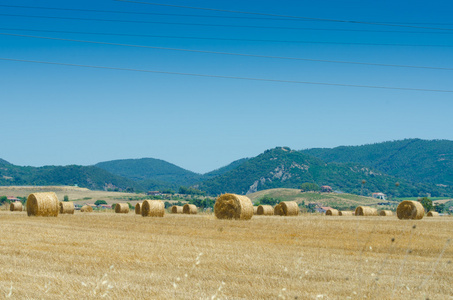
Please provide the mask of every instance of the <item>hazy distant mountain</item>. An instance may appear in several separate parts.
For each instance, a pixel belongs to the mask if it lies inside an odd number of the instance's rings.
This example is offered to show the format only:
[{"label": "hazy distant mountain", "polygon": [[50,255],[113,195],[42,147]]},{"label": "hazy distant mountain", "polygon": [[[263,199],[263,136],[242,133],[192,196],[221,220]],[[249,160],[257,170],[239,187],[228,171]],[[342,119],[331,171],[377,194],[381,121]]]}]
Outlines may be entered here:
[{"label": "hazy distant mountain", "polygon": [[125,159],[102,162],[95,165],[95,166],[117,175],[139,182],[143,182],[148,186],[156,186],[154,187],[165,186],[169,187],[190,186],[204,179],[202,175],[184,169],[163,160],[151,158],[144,158],[140,159]]},{"label": "hazy distant mountain", "polygon": [[444,185],[453,186],[453,141],[443,140],[435,140],[405,139],[405,140],[386,142],[360,146],[343,146],[330,149],[326,148],[318,148],[303,150],[304,153],[313,155],[327,162],[335,162],[346,163],[344,162],[359,163],[368,166],[385,173],[412,181]]},{"label": "hazy distant mountain", "polygon": [[[450,192],[447,190],[431,185],[413,183],[409,181],[391,176],[360,164],[346,163],[327,163],[316,157],[298,151],[294,151],[287,148],[278,147],[264,152],[264,153],[241,164],[236,168],[214,178],[205,181],[198,185],[198,188],[212,194],[217,194],[228,192],[243,194],[274,188],[298,188],[303,182],[313,182],[319,185],[330,185],[333,189],[356,194],[360,194],[362,180],[367,180],[362,193],[382,192],[394,195],[416,196],[428,192],[439,195]],[[397,188],[396,182],[401,183]]]}]

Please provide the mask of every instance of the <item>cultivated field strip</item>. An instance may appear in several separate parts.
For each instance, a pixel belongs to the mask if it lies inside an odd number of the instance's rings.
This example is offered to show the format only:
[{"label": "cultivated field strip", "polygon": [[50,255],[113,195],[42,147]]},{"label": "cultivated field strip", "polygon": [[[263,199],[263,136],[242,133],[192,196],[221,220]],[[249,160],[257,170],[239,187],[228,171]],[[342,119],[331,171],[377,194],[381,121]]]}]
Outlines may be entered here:
[{"label": "cultivated field strip", "polygon": [[0,216],[0,298],[25,299],[94,299],[104,297],[112,299],[257,299],[362,299],[427,299],[451,299],[453,294],[453,245],[448,243],[453,234],[453,218],[449,217],[402,222],[395,217],[334,217],[303,215],[297,217],[255,216],[249,221],[218,220],[212,215],[178,215],[167,214],[162,218],[144,218],[134,213],[125,214],[101,213],[62,215],[55,217],[27,217],[26,212],[11,212],[1,211]]}]

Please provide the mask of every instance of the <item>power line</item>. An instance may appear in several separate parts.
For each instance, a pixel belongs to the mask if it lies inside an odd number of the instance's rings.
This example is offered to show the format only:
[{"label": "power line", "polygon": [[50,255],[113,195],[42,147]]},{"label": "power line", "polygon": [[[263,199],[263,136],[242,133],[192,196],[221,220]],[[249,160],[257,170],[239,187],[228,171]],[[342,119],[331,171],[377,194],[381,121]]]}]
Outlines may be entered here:
[{"label": "power line", "polygon": [[68,17],[46,16],[27,15],[17,14],[5,14],[1,13],[0,16],[34,18],[51,19],[66,20],[89,21],[114,22],[132,23],[145,24],[156,24],[175,25],[192,26],[215,27],[238,28],[268,29],[289,30],[303,30],[326,31],[360,32],[392,33],[401,33],[434,34],[453,34],[453,28],[451,32],[447,31],[441,32],[431,32],[409,31],[401,31],[379,30],[351,29],[344,29],[330,28],[326,29],[322,28],[315,28],[293,27],[269,26],[245,25],[215,24],[199,23],[172,22],[152,21],[123,20],[117,19],[106,19],[90,18]]},{"label": "power line", "polygon": [[239,53],[223,52],[204,50],[187,49],[152,46],[128,44],[93,41],[48,37],[27,35],[7,33],[0,32],[0,35],[20,37],[53,40],[73,42],[106,45],[118,46],[153,49],[160,50],[180,51],[187,52],[207,54],[225,55],[234,56],[248,57],[272,59],[294,60],[301,61],[347,64],[365,65],[374,66],[407,68],[428,69],[441,70],[453,70],[453,68],[424,66],[408,65],[393,64],[371,63],[363,62],[343,61],[329,60],[305,58],[290,57],[249,54]]},{"label": "power line", "polygon": [[197,7],[177,5],[156,3],[138,1],[126,0],[113,0],[119,2],[124,2],[140,4],[144,4],[158,6],[172,7],[190,9],[210,11],[223,12],[241,14],[258,15],[262,16],[277,17],[293,19],[301,19],[318,21],[333,22],[341,23],[358,24],[362,24],[383,26],[404,27],[425,29],[442,30],[453,30],[449,28],[437,28],[416,26],[410,25],[396,24],[386,23],[372,22],[349,20],[330,19],[324,18],[318,18],[298,16],[284,15],[265,13],[250,12],[230,10]]},{"label": "power line", "polygon": [[[237,19],[265,20],[279,20],[306,21],[310,21],[303,19],[290,19],[286,18],[254,17],[234,16],[212,15],[201,15],[183,14],[165,13],[143,12],[120,11],[114,10],[99,10],[89,9],[67,8],[61,8],[49,7],[35,6],[13,5],[0,4],[0,7],[19,8],[37,9],[48,10],[72,11],[87,12],[112,13],[122,14],[143,15],[173,16],[188,17],[214,18]],[[388,23],[393,24],[407,24],[430,25],[453,25],[453,23],[418,23],[396,22],[382,22],[372,21],[372,23],[380,23],[384,24]]]},{"label": "power line", "polygon": [[0,57],[0,60],[6,61],[19,62],[33,63],[64,66],[102,69],[113,70],[128,71],[149,73],[173,75],[190,76],[211,78],[228,79],[269,82],[280,83],[306,84],[313,85],[320,85],[344,87],[365,88],[409,91],[428,92],[432,92],[453,93],[453,90],[427,89],[417,88],[395,87],[383,86],[363,85],[347,84],[331,83],[319,82],[301,81],[287,80],[271,79],[247,77],[216,75],[204,74],[188,73],[176,72],[160,71],[141,69],[124,68],[100,66],[76,64],[42,61],[18,59],[6,58]]}]

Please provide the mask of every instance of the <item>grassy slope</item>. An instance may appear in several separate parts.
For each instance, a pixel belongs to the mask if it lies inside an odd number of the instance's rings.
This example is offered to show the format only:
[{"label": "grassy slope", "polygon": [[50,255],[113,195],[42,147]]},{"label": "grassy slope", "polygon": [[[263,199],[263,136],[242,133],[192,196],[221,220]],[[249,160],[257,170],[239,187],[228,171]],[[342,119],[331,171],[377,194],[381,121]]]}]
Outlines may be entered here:
[{"label": "grassy slope", "polygon": [[27,299],[100,299],[104,296],[109,299],[365,299],[448,299],[453,294],[451,261],[453,257],[453,247],[446,247],[446,240],[450,238],[453,218],[427,218],[417,221],[401,221],[394,217],[333,217],[306,215],[298,217],[254,217],[249,221],[216,220],[212,215],[167,215],[162,218],[144,218],[135,214],[93,213],[89,214],[77,212],[73,215],[61,215],[55,218],[27,217],[26,213],[0,212],[1,228],[0,235],[0,298]]},{"label": "grassy slope", "polygon": [[301,192],[297,189],[277,188],[279,189],[272,189],[260,191],[247,195],[253,202],[264,196],[268,195],[273,198],[277,198],[283,201],[295,201],[299,203],[304,202],[307,204],[312,202],[319,203],[325,206],[330,206],[334,208],[347,208],[352,206],[367,205],[375,205],[383,201],[369,197],[364,197],[356,195],[344,193],[343,194],[331,193],[327,193]]}]

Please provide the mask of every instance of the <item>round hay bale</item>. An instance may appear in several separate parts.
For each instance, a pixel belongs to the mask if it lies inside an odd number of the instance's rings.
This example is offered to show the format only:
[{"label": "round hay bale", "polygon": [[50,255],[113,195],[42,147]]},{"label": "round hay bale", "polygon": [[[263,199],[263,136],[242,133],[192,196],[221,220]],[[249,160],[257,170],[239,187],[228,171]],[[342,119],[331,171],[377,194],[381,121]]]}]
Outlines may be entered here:
[{"label": "round hay bale", "polygon": [[83,212],[93,212],[93,208],[92,207],[88,205],[85,205],[81,207],[80,211]]},{"label": "round hay bale", "polygon": [[[299,208],[297,202],[293,201],[283,201],[278,204],[280,206],[279,209],[279,215],[286,216],[297,216],[299,213]],[[274,208],[274,212],[275,214],[275,210]]]},{"label": "round hay bale", "polygon": [[274,215],[284,215],[282,208],[280,204],[277,204],[274,208]]},{"label": "round hay bale", "polygon": [[125,214],[129,213],[129,205],[126,203],[117,203],[115,207],[115,213],[127,213]]},{"label": "round hay bale", "polygon": [[59,203],[57,195],[53,192],[44,192],[42,193],[38,193],[30,194],[27,199],[26,207],[28,216],[58,216],[59,210]]},{"label": "round hay bale", "polygon": [[358,216],[376,216],[378,215],[377,210],[378,209],[370,207],[364,206],[358,206],[355,211],[355,215]]},{"label": "round hay bale", "polygon": [[10,211],[22,211],[23,209],[22,203],[18,201],[14,201],[16,202],[11,202],[10,205]]},{"label": "round hay bale", "polygon": [[185,204],[183,207],[183,213],[186,214],[197,214],[198,210],[197,212],[197,207],[195,205],[191,204]]},{"label": "round hay bale", "polygon": [[258,214],[258,207],[257,206],[253,206],[253,214],[256,215]]},{"label": "round hay bale", "polygon": [[405,200],[400,203],[397,208],[397,217],[400,219],[422,219],[424,215],[425,212],[423,207],[421,203],[417,201],[415,201]]},{"label": "round hay bale", "polygon": [[352,211],[339,211],[339,216],[353,216],[354,214],[354,212]]},{"label": "round hay bale", "polygon": [[141,214],[141,211],[142,203],[137,203],[135,206],[135,214]]},{"label": "round hay bale", "polygon": [[182,214],[183,212],[183,208],[184,207],[180,206],[173,205],[171,208],[171,213],[174,214]]},{"label": "round hay bale", "polygon": [[253,214],[253,205],[251,201],[248,197],[240,195],[232,194],[223,194],[217,198],[214,206],[214,210],[215,216],[219,219],[227,219],[248,220],[252,218]]},{"label": "round hay bale", "polygon": [[63,214],[74,214],[74,203],[72,202],[61,202],[59,203],[60,207],[60,213]]},{"label": "round hay bale", "polygon": [[438,217],[439,215],[439,213],[434,211],[431,211],[427,213],[427,217]]},{"label": "round hay bale", "polygon": [[393,216],[393,212],[390,210],[382,210],[379,212],[379,216]]},{"label": "round hay bale", "polygon": [[270,205],[259,205],[257,209],[257,214],[260,215],[274,215],[274,208]]},{"label": "round hay bale", "polygon": [[165,206],[163,201],[159,200],[144,200],[142,204],[141,213],[143,217],[163,217],[165,213]]},{"label": "round hay bale", "polygon": [[339,216],[339,211],[335,209],[329,209],[326,211],[326,215],[331,216]]}]

